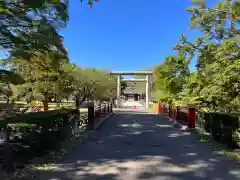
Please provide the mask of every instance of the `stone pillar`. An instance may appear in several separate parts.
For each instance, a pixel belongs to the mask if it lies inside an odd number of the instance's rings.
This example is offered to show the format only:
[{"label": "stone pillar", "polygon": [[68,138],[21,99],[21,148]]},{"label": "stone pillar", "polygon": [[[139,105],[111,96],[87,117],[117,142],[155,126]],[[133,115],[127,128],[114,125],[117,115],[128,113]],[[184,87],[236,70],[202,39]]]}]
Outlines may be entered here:
[{"label": "stone pillar", "polygon": [[118,75],[117,80],[117,108],[121,107],[120,106],[120,102],[121,90],[121,75]]},{"label": "stone pillar", "polygon": [[145,96],[146,100],[146,109],[150,108],[149,107],[149,75],[146,75],[146,98]]}]

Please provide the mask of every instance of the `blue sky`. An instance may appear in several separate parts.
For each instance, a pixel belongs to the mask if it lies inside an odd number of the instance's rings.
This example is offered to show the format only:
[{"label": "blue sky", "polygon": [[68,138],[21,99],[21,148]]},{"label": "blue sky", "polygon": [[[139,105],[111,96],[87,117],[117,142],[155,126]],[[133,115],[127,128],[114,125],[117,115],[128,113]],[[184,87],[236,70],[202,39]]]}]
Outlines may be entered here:
[{"label": "blue sky", "polygon": [[[187,34],[190,39],[194,39],[199,33],[188,30],[189,22],[189,15],[185,9],[191,5],[191,0],[140,0],[100,0],[91,10],[87,4],[80,3],[80,0],[70,0],[70,20],[66,29],[62,30],[61,33],[64,37],[64,43],[69,52],[70,60],[82,67],[92,67],[108,69],[120,71],[135,70],[149,68],[162,62],[166,56],[173,53],[172,47],[178,42],[181,33]],[[191,69],[195,66],[193,62]]]},{"label": "blue sky", "polygon": [[81,3],[77,0],[70,0],[70,20],[67,28],[62,31],[66,48],[68,49],[71,61],[83,67],[90,67],[105,68],[115,70],[137,70],[151,67],[162,62],[166,56],[173,53],[172,47],[178,42],[181,33],[187,34],[190,39],[194,39],[198,33],[188,30],[189,22],[189,14],[185,9],[191,5],[190,0],[151,0],[147,1],[139,0],[101,0],[91,9],[86,5]]}]

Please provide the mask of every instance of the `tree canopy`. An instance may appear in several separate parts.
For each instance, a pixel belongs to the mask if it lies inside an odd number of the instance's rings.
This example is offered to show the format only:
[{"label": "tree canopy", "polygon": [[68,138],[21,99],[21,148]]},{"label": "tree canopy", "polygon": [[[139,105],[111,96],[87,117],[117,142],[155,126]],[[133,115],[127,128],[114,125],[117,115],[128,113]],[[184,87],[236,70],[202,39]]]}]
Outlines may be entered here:
[{"label": "tree canopy", "polygon": [[[190,21],[190,28],[199,30],[202,35],[193,42],[189,41],[185,35],[181,35],[179,44],[172,48],[178,53],[175,55],[169,55],[162,64],[157,65],[155,68],[155,97],[160,100],[178,104],[196,103],[202,106],[212,110],[224,112],[239,112],[240,100],[240,36],[239,24],[240,22],[240,4],[236,1],[225,0],[221,2],[219,1],[215,6],[207,7],[205,0],[193,0],[193,5],[186,10],[191,14]],[[196,70],[191,72],[189,68],[190,63],[193,63],[193,59],[196,59]]]},{"label": "tree canopy", "polygon": [[40,51],[45,50],[49,50],[53,48],[56,48],[65,53],[65,50],[62,44],[62,40],[58,33],[58,29],[66,26],[68,18],[68,1],[45,0],[27,1],[22,0],[12,1],[5,0],[0,2],[0,48],[10,51],[14,49],[22,49],[22,52],[30,51],[33,49]]},{"label": "tree canopy", "polygon": [[[62,38],[59,34],[59,29],[66,27],[69,18],[68,15],[68,0],[33,0],[35,1],[27,0],[18,0],[14,1],[6,0],[2,0],[0,3],[0,49],[8,52],[12,50],[21,49],[21,53],[18,55],[25,55],[32,51],[32,49],[37,50],[42,52],[54,49],[58,49],[62,53],[66,55],[67,53],[62,43]],[[98,2],[98,0],[80,0],[80,2],[87,2],[90,7],[92,7],[94,3]]]},{"label": "tree canopy", "polygon": [[[7,95],[7,97],[13,100],[21,98],[28,102],[35,100],[39,100],[43,102],[45,111],[48,109],[48,101],[53,98],[57,101],[66,98],[75,97],[77,107],[83,101],[87,99],[96,100],[105,100],[114,99],[115,95],[116,79],[107,75],[107,71],[90,68],[86,69],[81,68],[69,62],[67,51],[63,44],[63,39],[59,34],[60,29],[66,27],[68,20],[68,0],[37,0],[33,1],[19,0],[14,1],[4,0],[0,2],[0,49],[8,52],[9,57],[1,61],[0,79],[1,87],[1,93]],[[86,1],[80,0],[80,2],[85,2],[91,7],[99,0],[90,0]]]}]

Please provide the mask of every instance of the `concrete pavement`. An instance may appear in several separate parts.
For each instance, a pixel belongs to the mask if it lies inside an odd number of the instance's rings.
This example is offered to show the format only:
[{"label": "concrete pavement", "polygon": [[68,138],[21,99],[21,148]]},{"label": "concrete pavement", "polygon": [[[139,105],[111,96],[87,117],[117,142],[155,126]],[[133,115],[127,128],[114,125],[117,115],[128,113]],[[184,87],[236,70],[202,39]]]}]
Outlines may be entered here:
[{"label": "concrete pavement", "polygon": [[86,143],[80,145],[65,157],[65,159],[47,170],[39,172],[42,180],[240,180],[240,168],[237,163],[225,157],[214,154],[206,144],[199,142],[197,137],[181,131],[177,129],[173,129],[165,119],[153,114],[149,114],[138,112],[119,112],[108,120],[101,129],[92,133]]}]

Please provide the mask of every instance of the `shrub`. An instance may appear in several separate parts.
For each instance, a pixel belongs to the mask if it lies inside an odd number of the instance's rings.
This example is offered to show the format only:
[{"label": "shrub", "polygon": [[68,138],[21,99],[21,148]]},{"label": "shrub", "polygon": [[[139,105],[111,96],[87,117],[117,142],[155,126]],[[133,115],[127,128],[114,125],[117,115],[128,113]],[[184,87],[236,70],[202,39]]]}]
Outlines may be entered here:
[{"label": "shrub", "polygon": [[28,157],[27,159],[34,157],[32,156],[40,155],[52,149],[60,147],[61,142],[67,138],[72,135],[74,125],[79,118],[79,110],[72,110],[66,109],[64,110],[58,110],[43,112],[34,112],[26,114],[19,115],[7,118],[0,122],[0,126],[7,126],[9,132],[10,144],[12,149],[13,155],[14,160],[24,160]]},{"label": "shrub", "polygon": [[205,120],[204,124],[205,130],[211,133],[214,139],[229,145],[231,147],[236,145],[239,144],[240,140],[239,131],[239,118],[237,114],[214,113],[204,113],[204,120]]}]

